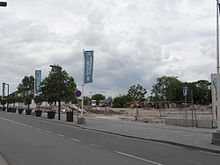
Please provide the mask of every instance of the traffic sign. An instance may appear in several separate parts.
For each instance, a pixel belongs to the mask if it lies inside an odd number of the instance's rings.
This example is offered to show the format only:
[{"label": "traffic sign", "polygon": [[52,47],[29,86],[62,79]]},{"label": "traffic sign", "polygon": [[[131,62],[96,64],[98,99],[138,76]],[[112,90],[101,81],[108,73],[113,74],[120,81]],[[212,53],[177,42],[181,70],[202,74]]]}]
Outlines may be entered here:
[{"label": "traffic sign", "polygon": [[76,97],[80,97],[81,95],[81,91],[80,90],[76,90],[75,95]]},{"label": "traffic sign", "polygon": [[183,88],[183,96],[185,96],[185,98],[188,94],[188,87],[186,86],[184,87]]}]

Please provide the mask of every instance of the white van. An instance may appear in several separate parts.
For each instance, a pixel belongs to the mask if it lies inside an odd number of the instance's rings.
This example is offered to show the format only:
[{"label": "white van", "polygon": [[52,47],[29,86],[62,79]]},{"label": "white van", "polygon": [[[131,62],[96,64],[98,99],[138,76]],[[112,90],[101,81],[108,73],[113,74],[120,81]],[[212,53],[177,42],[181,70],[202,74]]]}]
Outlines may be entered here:
[{"label": "white van", "polygon": [[92,107],[96,107],[96,100],[91,100],[91,105]]}]

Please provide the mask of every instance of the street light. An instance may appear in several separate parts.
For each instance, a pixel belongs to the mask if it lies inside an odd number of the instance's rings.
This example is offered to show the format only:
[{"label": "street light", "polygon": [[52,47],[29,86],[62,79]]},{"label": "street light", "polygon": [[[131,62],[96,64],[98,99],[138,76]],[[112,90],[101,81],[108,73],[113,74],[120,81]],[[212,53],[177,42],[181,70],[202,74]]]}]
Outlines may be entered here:
[{"label": "street light", "polygon": [[[7,97],[9,97],[9,85],[8,83],[4,83],[3,81],[3,85],[1,86],[3,86],[2,91],[2,97],[4,100],[5,92],[5,85],[7,85],[8,86],[8,90]],[[8,107],[8,100],[7,102],[7,109]],[[4,109],[4,105],[3,103],[3,107]]]},{"label": "street light", "polygon": [[0,2],[0,6],[5,7],[7,6],[7,2]]},{"label": "street light", "polygon": [[61,106],[61,73],[62,67],[54,65],[50,65],[50,66],[53,70],[53,68],[59,69],[59,91],[58,104],[58,120],[60,120],[60,116]]},{"label": "street light", "polygon": [[[215,86],[216,93],[212,93],[212,101],[213,107],[212,105],[213,111],[213,123],[216,123],[217,120],[217,126],[218,130],[217,131],[212,133],[212,138],[211,140],[212,144],[220,144],[220,99],[220,79],[219,68],[220,70],[219,63],[219,20],[220,4],[220,0],[216,0],[216,45],[217,51],[216,49],[217,57],[217,66],[216,83],[216,88]],[[214,81],[212,81],[213,83],[214,85]]]}]

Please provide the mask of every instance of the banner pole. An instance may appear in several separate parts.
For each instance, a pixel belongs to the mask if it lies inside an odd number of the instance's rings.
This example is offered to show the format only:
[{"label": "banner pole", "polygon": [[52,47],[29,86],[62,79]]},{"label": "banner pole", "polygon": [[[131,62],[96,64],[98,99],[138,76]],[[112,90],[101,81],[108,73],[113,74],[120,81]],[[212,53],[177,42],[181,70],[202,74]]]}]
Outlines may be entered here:
[{"label": "banner pole", "polygon": [[84,77],[85,71],[84,70],[85,66],[85,62],[84,55],[85,50],[83,48],[83,59],[82,72],[82,100],[81,105],[82,103],[81,107],[82,111],[81,110],[81,115],[83,118],[83,114],[84,102],[84,87],[85,83],[84,85],[85,80]]}]

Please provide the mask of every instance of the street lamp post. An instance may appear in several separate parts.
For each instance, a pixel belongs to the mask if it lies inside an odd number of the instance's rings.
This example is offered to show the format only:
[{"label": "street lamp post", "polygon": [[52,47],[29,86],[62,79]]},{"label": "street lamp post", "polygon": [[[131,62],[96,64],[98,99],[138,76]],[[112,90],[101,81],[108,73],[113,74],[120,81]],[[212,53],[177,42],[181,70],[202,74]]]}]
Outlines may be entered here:
[{"label": "street lamp post", "polygon": [[[8,86],[8,88],[7,99],[9,97],[9,84],[6,83],[4,84]],[[9,106],[9,100],[7,100],[7,110]]]},{"label": "street lamp post", "polygon": [[4,105],[5,105],[4,101],[5,91],[5,83],[2,83],[2,94],[3,106],[3,111],[5,109]]},{"label": "street lamp post", "polygon": [[[7,83],[3,83],[2,87],[3,85],[2,91],[3,95],[2,93],[2,97],[4,100],[5,92],[5,87],[7,84],[8,88],[7,97],[9,97],[9,84]],[[7,102],[7,110],[9,105],[8,102],[7,100]],[[4,105],[3,103],[3,107],[4,109]]]},{"label": "street lamp post", "polygon": [[214,117],[215,115],[217,116],[213,118],[216,120],[217,118],[217,125],[218,129],[217,131],[212,133],[212,138],[211,140],[212,144],[220,144],[220,84],[219,63],[219,13],[220,9],[219,8],[220,4],[220,0],[216,0],[216,48],[217,66],[216,83],[216,91],[215,95],[213,92],[212,96],[213,95],[212,99],[214,98],[213,106],[214,105],[213,109]]},{"label": "street lamp post", "polygon": [[[2,101],[4,98],[4,94],[5,90],[4,92],[5,84],[4,82],[2,85]],[[6,7],[7,6],[7,2],[0,2],[0,7]],[[3,104],[3,110],[4,108],[4,102]],[[7,90],[9,91],[9,89]],[[8,92],[8,93],[9,93],[10,92]]]},{"label": "street lamp post", "polygon": [[61,73],[62,67],[54,65],[50,65],[51,68],[55,68],[59,70],[59,89],[58,104],[58,120],[60,120],[61,105]]}]

